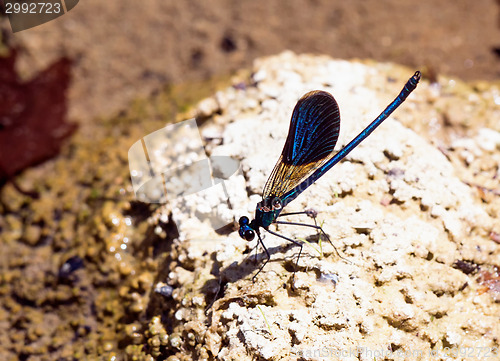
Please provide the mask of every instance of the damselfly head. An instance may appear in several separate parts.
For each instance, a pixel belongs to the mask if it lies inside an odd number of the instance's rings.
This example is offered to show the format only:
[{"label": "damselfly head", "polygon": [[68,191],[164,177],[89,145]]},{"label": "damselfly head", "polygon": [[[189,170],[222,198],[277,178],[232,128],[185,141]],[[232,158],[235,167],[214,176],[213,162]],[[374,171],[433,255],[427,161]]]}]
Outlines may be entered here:
[{"label": "damselfly head", "polygon": [[239,220],[239,226],[240,224],[239,233],[240,237],[248,241],[252,241],[254,239],[255,235],[255,231],[251,228],[249,218],[245,216],[242,216]]},{"label": "damselfly head", "polygon": [[245,216],[241,216],[243,217],[240,217],[239,222],[240,227],[242,227],[246,225],[249,225],[249,218]]}]

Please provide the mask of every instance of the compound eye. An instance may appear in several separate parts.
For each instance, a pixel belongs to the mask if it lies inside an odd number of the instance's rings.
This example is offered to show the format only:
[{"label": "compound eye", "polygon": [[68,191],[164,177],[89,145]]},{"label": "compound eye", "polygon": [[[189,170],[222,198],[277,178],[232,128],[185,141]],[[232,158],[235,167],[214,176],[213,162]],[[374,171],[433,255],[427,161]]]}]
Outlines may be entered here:
[{"label": "compound eye", "polygon": [[239,220],[239,225],[241,226],[248,225],[249,221],[249,218],[245,216],[242,216]]},{"label": "compound eye", "polygon": [[282,205],[281,204],[281,199],[277,197],[275,197],[272,201],[272,205],[274,209],[280,209]]},{"label": "compound eye", "polygon": [[244,232],[244,236],[245,240],[250,241],[254,239],[255,233],[253,230],[248,230]]}]

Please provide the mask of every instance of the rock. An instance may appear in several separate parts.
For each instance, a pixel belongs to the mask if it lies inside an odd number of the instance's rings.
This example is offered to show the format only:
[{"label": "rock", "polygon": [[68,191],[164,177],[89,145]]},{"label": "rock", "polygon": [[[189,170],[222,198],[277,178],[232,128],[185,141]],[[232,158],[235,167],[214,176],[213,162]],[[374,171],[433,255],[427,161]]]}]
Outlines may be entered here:
[{"label": "rock", "polygon": [[[216,358],[248,360],[258,358],[267,360],[288,359],[301,354],[307,360],[322,350],[338,355],[354,351],[355,358],[373,359],[373,352],[443,352],[445,346],[473,347],[478,339],[488,348],[498,343],[500,306],[491,296],[478,298],[481,287],[474,278],[452,267],[459,258],[480,264],[494,264],[500,257],[499,247],[489,236],[492,231],[499,232],[493,217],[500,208],[498,199],[482,202],[474,185],[474,169],[464,165],[460,153],[469,148],[475,148],[469,163],[493,174],[492,166],[478,162],[486,158],[498,159],[499,129],[472,128],[470,118],[459,123],[470,128],[470,136],[455,144],[455,148],[436,147],[424,125],[437,115],[433,103],[442,98],[440,91],[446,91],[447,111],[458,108],[452,105],[453,87],[432,87],[424,80],[402,106],[338,165],[310,187],[285,209],[290,212],[312,208],[318,211],[318,221],[344,259],[340,259],[329,243],[315,244],[315,230],[303,227],[280,225],[278,232],[297,241],[306,239],[296,276],[296,291],[291,290],[289,285],[299,248],[265,232],[264,242],[271,254],[271,260],[252,283],[252,277],[267,257],[259,247],[254,265],[253,247],[257,244],[242,242],[236,230],[225,235],[194,233],[196,229],[204,229],[195,212],[179,206],[177,220],[181,239],[191,241],[176,243],[180,253],[200,257],[195,269],[183,269],[182,259],[169,277],[178,282],[176,299],[208,297],[208,319],[198,303],[189,302],[197,311],[178,301],[170,311],[171,317],[182,313],[173,330],[182,334],[182,324],[195,320],[207,327],[198,342]],[[241,160],[240,173],[225,182],[234,220],[244,215],[251,217],[264,185],[279,156],[287,134],[292,109],[301,95],[315,88],[332,92],[339,104],[342,122],[337,150],[346,144],[377,116],[398,92],[414,71],[384,64],[368,65],[286,52],[280,55],[257,60],[252,81],[259,92],[229,89],[217,93],[218,104],[222,104],[216,119],[218,125],[226,123],[222,141],[212,152]],[[335,282],[324,282],[324,273],[336,275]],[[312,222],[309,217],[290,217],[290,221]],[[498,187],[498,178],[491,177],[490,188]],[[216,294],[207,292],[223,282]],[[192,204],[203,204],[204,200],[191,199]],[[482,323],[469,323],[480,315]],[[191,277],[179,277],[188,271]]]}]

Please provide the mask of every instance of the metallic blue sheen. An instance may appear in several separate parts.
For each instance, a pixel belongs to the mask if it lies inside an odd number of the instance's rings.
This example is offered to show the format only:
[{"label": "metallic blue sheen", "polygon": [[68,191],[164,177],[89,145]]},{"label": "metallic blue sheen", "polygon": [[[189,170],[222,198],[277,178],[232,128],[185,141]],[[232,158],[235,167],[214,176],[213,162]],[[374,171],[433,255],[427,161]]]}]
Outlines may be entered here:
[{"label": "metallic blue sheen", "polygon": [[[264,188],[262,201],[257,204],[254,220],[250,221],[245,215],[239,219],[239,233],[242,238],[248,241],[252,240],[256,234],[267,255],[267,260],[253,278],[261,271],[270,259],[270,254],[264,244],[260,234],[260,228],[266,229],[269,233],[282,238],[300,247],[296,268],[303,248],[301,243],[270,230],[269,226],[273,223],[308,226],[316,229],[322,233],[333,246],[327,235],[320,226],[289,222],[277,221],[283,208],[317,180],[348,154],[377,128],[395,109],[401,105],[418,84],[422,74],[417,71],[407,82],[400,93],[375,120],[348,144],[332,157],[333,150],[337,141],[340,129],[340,117],[337,103],[331,94],[321,91],[314,91],[306,94],[298,102],[293,111],[289,132],[283,151]],[[310,214],[306,211],[287,214]]]},{"label": "metallic blue sheen", "polygon": [[384,120],[388,118],[391,113],[404,102],[409,95],[416,87],[421,77],[421,73],[418,70],[406,83],[403,89],[393,102],[387,106],[385,110],[369,125],[357,136],[348,144],[343,148],[332,158],[326,163],[320,167],[311,175],[297,186],[282,197],[282,207],[284,207],[293,200],[348,154],[362,141],[376,129]]}]

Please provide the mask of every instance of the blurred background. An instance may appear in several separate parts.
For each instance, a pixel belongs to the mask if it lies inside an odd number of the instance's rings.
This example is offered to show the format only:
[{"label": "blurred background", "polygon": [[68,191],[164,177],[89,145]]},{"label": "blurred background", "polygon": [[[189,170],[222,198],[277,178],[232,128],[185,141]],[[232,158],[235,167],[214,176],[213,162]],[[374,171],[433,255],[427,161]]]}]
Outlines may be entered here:
[{"label": "blurred background", "polygon": [[[500,57],[499,0],[355,0],[343,1],[321,0],[208,0],[204,1],[174,0],[84,0],[59,19],[14,34],[4,13],[0,17],[0,236],[2,251],[0,260],[0,360],[45,360],[116,359],[126,349],[129,356],[140,350],[160,322],[152,316],[169,307],[168,295],[162,298],[153,292],[154,285],[168,273],[171,259],[177,256],[168,241],[176,238],[176,229],[171,219],[149,223],[156,208],[135,201],[130,182],[127,153],[132,144],[150,132],[160,129],[201,98],[212,95],[214,84],[230,85],[229,77],[241,68],[250,69],[254,59],[288,50],[298,53],[324,54],[339,59],[369,59],[400,64],[423,71],[424,77],[432,81],[443,75],[480,84],[500,81]],[[475,117],[463,113],[462,102],[439,121],[451,123]],[[162,317],[162,322],[168,324],[168,317]]]},{"label": "blurred background", "polygon": [[64,55],[72,59],[72,83],[69,90],[69,118],[87,121],[97,116],[109,115],[122,109],[136,96],[144,96],[165,85],[229,74],[237,69],[250,66],[255,58],[288,50],[300,53],[327,54],[335,58],[347,59],[356,58],[399,63],[413,68],[426,69],[433,74],[446,74],[466,80],[495,80],[500,78],[500,36],[498,3],[493,0],[445,0],[441,1],[361,0],[340,1],[320,0],[293,0],[241,1],[222,0],[196,1],[116,1],[85,0],[65,15],[44,25],[11,35],[9,23],[3,18],[4,37],[9,35],[19,49],[18,70],[23,77],[30,77]]}]

